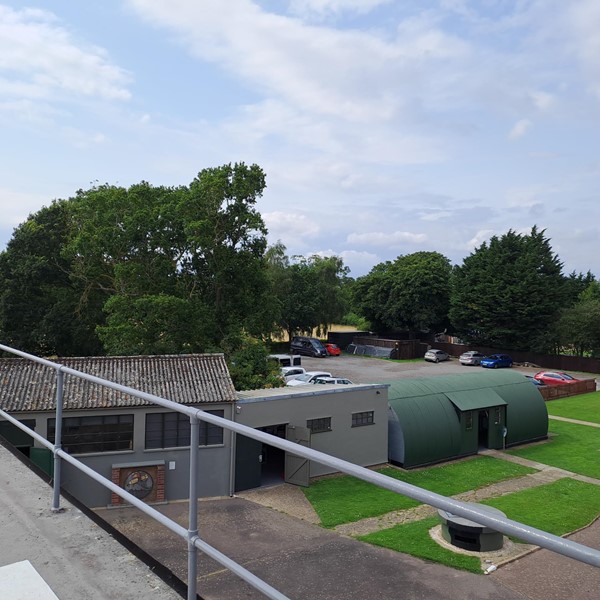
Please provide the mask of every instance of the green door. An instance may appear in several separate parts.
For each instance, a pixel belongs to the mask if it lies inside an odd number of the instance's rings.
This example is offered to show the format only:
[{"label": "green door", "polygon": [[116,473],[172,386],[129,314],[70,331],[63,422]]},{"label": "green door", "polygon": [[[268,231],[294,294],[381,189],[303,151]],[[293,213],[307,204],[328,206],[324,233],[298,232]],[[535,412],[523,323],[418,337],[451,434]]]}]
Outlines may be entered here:
[{"label": "green door", "polygon": [[261,483],[262,459],[262,442],[237,433],[236,436],[235,483],[234,488],[235,492],[260,487]]}]

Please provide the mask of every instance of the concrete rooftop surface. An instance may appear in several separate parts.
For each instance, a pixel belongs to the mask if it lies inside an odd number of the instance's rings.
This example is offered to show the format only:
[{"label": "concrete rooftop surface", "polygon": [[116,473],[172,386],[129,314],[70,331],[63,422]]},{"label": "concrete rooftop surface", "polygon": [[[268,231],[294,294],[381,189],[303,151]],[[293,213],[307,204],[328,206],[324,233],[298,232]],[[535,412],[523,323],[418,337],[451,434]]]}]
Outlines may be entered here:
[{"label": "concrete rooftop surface", "polygon": [[0,599],[5,600],[121,600],[180,600],[181,596],[161,579],[145,564],[74,506],[61,497],[61,505],[65,512],[52,513],[52,488],[29,469],[4,447],[0,444]]}]

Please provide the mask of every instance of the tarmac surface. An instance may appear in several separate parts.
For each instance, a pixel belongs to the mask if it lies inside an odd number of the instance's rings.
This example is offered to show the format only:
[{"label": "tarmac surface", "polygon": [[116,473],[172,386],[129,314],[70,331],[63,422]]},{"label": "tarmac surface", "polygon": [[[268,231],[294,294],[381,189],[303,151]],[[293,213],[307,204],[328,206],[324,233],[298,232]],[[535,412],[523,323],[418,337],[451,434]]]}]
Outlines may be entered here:
[{"label": "tarmac surface", "polygon": [[[512,590],[502,582],[491,578],[457,570],[363,543],[243,498],[236,497],[199,501],[200,537],[223,552],[290,598],[300,600],[346,600],[359,598],[376,598],[380,600],[414,599],[521,600],[527,597]],[[169,567],[183,580],[186,576],[186,548],[169,532],[147,523],[145,518],[132,508],[98,510],[111,524]],[[201,556],[199,560],[198,594],[206,600],[259,600],[265,597],[208,558]],[[160,511],[182,524],[186,523],[188,507],[186,501],[158,507]]]}]

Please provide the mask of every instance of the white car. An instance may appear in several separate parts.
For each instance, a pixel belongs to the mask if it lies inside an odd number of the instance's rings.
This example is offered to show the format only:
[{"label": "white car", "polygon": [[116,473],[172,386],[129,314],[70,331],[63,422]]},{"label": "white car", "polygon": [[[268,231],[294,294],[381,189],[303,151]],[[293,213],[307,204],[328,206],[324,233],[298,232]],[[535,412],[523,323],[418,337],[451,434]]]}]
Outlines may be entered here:
[{"label": "white car", "polygon": [[469,351],[460,355],[459,360],[461,365],[480,365],[481,360],[484,358],[484,355],[476,351]]},{"label": "white car", "polygon": [[291,386],[291,387],[307,385],[313,383],[313,379],[314,380],[320,377],[331,377],[331,373],[319,371],[311,371],[295,377],[286,382],[286,386]]},{"label": "white car", "polygon": [[282,367],[281,370],[282,375],[285,381],[287,382],[307,372],[303,367],[295,366],[289,366],[287,367]]},{"label": "white car", "polygon": [[353,382],[346,378],[330,377],[318,377],[311,383],[318,384],[334,384],[351,385]]},{"label": "white car", "polygon": [[441,361],[449,360],[449,355],[445,351],[437,349],[430,349],[425,353],[424,358],[426,361],[433,362],[437,363]]}]

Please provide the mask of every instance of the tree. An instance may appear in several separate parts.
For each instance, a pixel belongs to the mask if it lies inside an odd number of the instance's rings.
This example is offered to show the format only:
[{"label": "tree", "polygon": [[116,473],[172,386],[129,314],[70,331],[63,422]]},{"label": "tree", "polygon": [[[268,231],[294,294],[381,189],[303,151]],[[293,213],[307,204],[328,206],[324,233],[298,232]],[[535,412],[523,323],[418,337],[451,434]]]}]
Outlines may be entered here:
[{"label": "tree", "polygon": [[285,385],[278,363],[268,359],[268,349],[263,342],[246,336],[237,339],[229,338],[224,343],[224,348],[229,370],[235,389],[240,391],[245,390],[273,388],[281,387]]},{"label": "tree", "polygon": [[381,328],[413,332],[437,330],[446,326],[449,307],[451,267],[449,260],[438,252],[418,252],[397,257],[395,261],[377,264],[368,275],[357,280],[354,291],[355,302],[360,308],[362,314]]},{"label": "tree", "polygon": [[515,350],[546,351],[552,346],[555,337],[553,332],[558,313],[565,303],[565,279],[562,274],[562,265],[557,255],[553,253],[549,240],[544,235],[544,230],[539,231],[534,226],[529,235],[518,234],[512,230],[500,237],[494,236],[489,243],[484,243],[466,258],[453,272],[450,318],[457,334],[469,343]]},{"label": "tree", "polygon": [[573,305],[563,310],[558,323],[558,334],[561,346],[570,350],[578,356],[590,355],[596,357],[600,356],[600,283],[593,281],[579,296],[579,300]]},{"label": "tree", "polygon": [[309,258],[298,256],[293,257],[293,262],[281,255],[281,248],[279,248],[279,259],[271,252],[271,280],[274,286],[273,293],[277,300],[277,326],[287,332],[290,339],[298,332],[310,334],[315,328],[324,331],[331,324],[342,317],[346,309],[345,295],[342,290],[344,280],[348,271],[341,258],[313,256]]},{"label": "tree", "polygon": [[95,325],[103,319],[101,308],[103,300],[96,295],[87,297],[85,303],[81,302],[83,290],[71,277],[71,262],[61,254],[69,233],[69,204],[65,201],[57,201],[33,214],[15,230],[6,250],[0,253],[0,329],[5,343],[27,352],[44,355],[80,355],[95,354],[101,352],[101,345],[95,333]]},{"label": "tree", "polygon": [[154,187],[145,182],[126,188],[105,185],[79,192],[73,200],[70,241],[65,250],[73,265],[73,273],[87,292],[101,290],[111,298],[105,305],[106,323],[98,330],[109,351],[143,353],[199,350],[218,346],[221,340],[230,333],[245,330],[252,334],[261,334],[268,325],[270,315],[266,312],[268,289],[264,256],[266,245],[266,229],[260,215],[254,207],[265,186],[264,173],[255,165],[247,167],[243,163],[202,170],[190,186],[176,188]]}]

